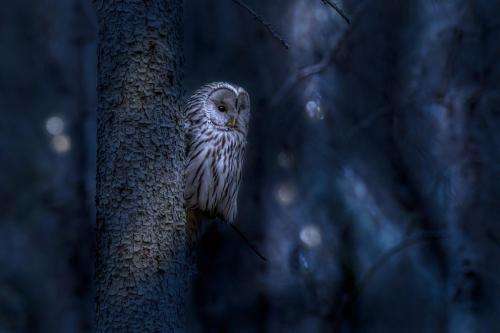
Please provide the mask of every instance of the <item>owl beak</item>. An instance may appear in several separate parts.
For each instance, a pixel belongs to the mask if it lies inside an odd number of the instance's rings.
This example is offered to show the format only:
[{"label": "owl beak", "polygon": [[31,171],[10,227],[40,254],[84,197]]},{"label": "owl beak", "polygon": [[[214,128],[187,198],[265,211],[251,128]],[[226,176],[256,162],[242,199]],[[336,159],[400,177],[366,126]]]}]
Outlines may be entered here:
[{"label": "owl beak", "polygon": [[237,126],[237,122],[236,117],[232,117],[230,121],[227,124],[227,126],[234,128],[238,127]]}]

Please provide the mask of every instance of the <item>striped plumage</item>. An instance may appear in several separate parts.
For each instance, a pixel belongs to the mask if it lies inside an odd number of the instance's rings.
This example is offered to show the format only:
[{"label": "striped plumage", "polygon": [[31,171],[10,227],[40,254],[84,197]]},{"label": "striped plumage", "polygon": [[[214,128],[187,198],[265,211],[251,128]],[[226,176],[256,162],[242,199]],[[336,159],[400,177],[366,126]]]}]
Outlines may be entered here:
[{"label": "striped plumage", "polygon": [[250,111],[250,103],[248,93],[242,88],[232,84],[221,82],[216,82],[204,86],[195,92],[188,101],[185,109],[187,121],[186,122],[187,158],[185,198],[188,212],[200,212],[209,217],[219,217],[230,223],[234,221],[237,213],[237,197],[241,179],[243,162]]}]

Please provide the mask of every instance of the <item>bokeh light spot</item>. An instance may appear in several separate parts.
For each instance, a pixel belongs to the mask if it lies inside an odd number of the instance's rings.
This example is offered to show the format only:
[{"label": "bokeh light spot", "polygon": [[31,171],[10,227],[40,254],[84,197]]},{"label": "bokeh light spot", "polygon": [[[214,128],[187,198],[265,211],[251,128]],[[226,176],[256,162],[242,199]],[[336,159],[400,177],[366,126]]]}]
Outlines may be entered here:
[{"label": "bokeh light spot", "polygon": [[70,150],[71,146],[71,142],[69,137],[65,135],[57,135],[52,138],[51,143],[52,147],[56,152],[61,154],[66,152]]},{"label": "bokeh light spot", "polygon": [[319,246],[321,244],[322,240],[320,231],[318,227],[313,225],[310,225],[303,227],[300,232],[299,236],[302,243],[311,248]]},{"label": "bokeh light spot", "polygon": [[284,205],[286,205],[290,204],[295,200],[297,195],[295,187],[290,183],[283,183],[278,186],[276,190],[276,197],[279,202]]},{"label": "bokeh light spot", "polygon": [[311,100],[306,103],[305,108],[307,114],[310,118],[318,120],[323,120],[324,118],[324,113],[319,102],[314,100]]},{"label": "bokeh light spot", "polygon": [[48,118],[46,122],[46,129],[49,134],[56,136],[56,135],[60,135],[63,133],[64,127],[64,122],[62,118],[55,116]]}]

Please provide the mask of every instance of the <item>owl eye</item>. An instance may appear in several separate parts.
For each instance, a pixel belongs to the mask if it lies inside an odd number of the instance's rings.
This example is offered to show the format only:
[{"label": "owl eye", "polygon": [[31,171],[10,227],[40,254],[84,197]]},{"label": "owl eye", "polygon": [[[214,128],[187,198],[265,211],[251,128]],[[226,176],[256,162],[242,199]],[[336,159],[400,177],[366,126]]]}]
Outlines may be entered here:
[{"label": "owl eye", "polygon": [[217,107],[220,112],[226,112],[227,110],[225,106],[221,105]]}]

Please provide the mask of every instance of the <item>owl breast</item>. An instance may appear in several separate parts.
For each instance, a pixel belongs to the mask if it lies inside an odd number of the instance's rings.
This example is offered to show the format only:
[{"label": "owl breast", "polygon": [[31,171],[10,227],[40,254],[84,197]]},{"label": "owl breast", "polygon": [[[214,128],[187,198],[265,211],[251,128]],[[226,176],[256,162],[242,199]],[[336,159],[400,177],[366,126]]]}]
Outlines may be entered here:
[{"label": "owl breast", "polygon": [[188,163],[186,171],[186,187],[185,196],[188,209],[198,209],[207,213],[212,217],[219,217],[228,222],[233,222],[237,212],[237,196],[240,183],[244,152],[245,148],[243,135],[235,131],[218,131],[206,128],[198,133],[188,133],[188,144],[189,148],[187,157]]}]

